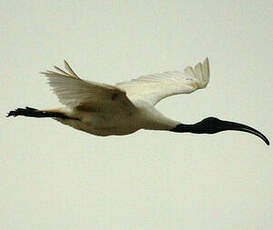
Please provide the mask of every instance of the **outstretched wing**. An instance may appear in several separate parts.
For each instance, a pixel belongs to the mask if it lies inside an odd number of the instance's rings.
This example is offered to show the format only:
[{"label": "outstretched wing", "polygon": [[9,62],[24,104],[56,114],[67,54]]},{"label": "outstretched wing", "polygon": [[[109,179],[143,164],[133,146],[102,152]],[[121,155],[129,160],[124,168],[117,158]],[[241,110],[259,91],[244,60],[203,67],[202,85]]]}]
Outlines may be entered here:
[{"label": "outstretched wing", "polygon": [[135,107],[127,97],[124,91],[114,86],[83,80],[75,73],[66,61],[64,61],[66,72],[60,68],[55,66],[55,68],[58,72],[51,71],[43,72],[41,73],[48,78],[49,84],[58,98],[61,103],[71,108],[76,108],[79,110],[90,112],[96,112],[109,111],[114,112],[129,111]]},{"label": "outstretched wing", "polygon": [[167,72],[156,74],[149,75],[140,77],[127,82],[122,82],[117,84],[117,88],[118,87],[126,92],[127,97],[132,101],[138,101],[140,100],[148,102],[154,105],[164,98],[169,96],[186,93],[190,93],[196,91],[194,90],[205,88],[209,81],[209,65],[208,58],[206,58],[203,63],[198,63],[194,68],[190,67],[186,67],[183,73],[177,71]]}]

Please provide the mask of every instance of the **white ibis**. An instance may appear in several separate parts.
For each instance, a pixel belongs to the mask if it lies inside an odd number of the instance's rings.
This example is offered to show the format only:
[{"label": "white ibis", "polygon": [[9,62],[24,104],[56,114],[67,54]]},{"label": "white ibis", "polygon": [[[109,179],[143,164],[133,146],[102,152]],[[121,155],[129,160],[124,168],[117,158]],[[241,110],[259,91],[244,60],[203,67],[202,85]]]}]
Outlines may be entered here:
[{"label": "white ibis", "polygon": [[233,130],[251,133],[259,137],[269,146],[269,140],[262,133],[253,128],[243,124],[218,119],[213,117],[209,117],[195,124],[184,124],[168,118],[156,109],[155,105],[162,99],[172,95],[183,94],[187,94],[206,87],[209,81],[209,63],[207,57],[203,63],[198,63],[194,68],[190,67],[185,68],[184,73],[176,71],[155,74],[144,76],[125,82],[118,83],[116,86],[83,80],[75,73],[65,60],[64,63],[66,71],[55,66],[57,72],[49,71],[41,73],[48,78],[51,87],[61,103],[65,105],[64,108],[48,110],[40,110],[28,107],[24,108],[20,108],[9,112],[7,116],[21,116],[36,117],[40,118],[45,117],[50,117],[64,124],[85,132],[100,136],[117,135],[124,135],[133,133],[140,129],[155,130],[163,130],[183,133],[188,132],[198,134],[212,134],[228,130]]}]

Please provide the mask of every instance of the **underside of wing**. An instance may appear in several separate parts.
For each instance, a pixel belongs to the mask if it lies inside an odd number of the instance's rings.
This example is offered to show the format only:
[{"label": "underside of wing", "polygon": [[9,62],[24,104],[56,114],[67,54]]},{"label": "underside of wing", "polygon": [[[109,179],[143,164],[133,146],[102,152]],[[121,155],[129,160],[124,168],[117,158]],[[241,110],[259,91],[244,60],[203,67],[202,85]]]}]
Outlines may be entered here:
[{"label": "underside of wing", "polygon": [[71,108],[76,108],[80,110],[92,112],[115,111],[128,111],[134,107],[133,105],[127,97],[125,91],[122,90],[114,86],[84,80],[80,79],[78,75],[74,72],[67,62],[64,62],[66,71],[65,71],[60,68],[55,66],[57,72],[53,71],[42,72],[48,79],[49,84],[58,98],[61,103]]},{"label": "underside of wing", "polygon": [[177,71],[166,72],[162,73],[143,76],[140,77],[127,82],[123,82],[116,84],[120,89],[124,90],[131,101],[136,101],[140,100],[148,102],[154,105],[162,99],[169,96],[174,95],[186,93],[190,93],[198,89],[201,89],[206,87],[209,81],[209,65],[208,58],[206,58],[203,63],[198,63],[194,68],[190,67],[185,67],[184,73]]}]

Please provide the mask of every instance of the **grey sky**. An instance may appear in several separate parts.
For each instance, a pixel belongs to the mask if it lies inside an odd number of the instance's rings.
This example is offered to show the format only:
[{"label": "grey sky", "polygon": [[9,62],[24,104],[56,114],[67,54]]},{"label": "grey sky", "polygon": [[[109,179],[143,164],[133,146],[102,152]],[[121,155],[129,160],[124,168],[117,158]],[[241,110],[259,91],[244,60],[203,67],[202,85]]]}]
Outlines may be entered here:
[{"label": "grey sky", "polygon": [[130,136],[116,137],[96,137],[62,125],[50,119],[12,118],[8,119],[4,117],[8,111],[18,107],[52,108],[61,106],[39,73],[56,65],[62,66],[63,58],[67,60],[79,75],[86,79],[112,84],[145,74],[171,70],[182,70],[188,65],[194,65],[208,56],[210,60],[211,80],[207,88],[191,94],[171,97],[161,102],[157,107],[168,116],[186,123],[196,122],[211,115],[224,119],[245,123],[256,128],[265,134],[272,143],[272,101],[273,95],[272,36],[272,24],[273,18],[272,1],[77,1],[8,1],[0,0],[1,18],[0,50],[1,75],[0,146],[0,230],[107,229],[269,229],[273,228],[272,146],[267,146],[257,137],[243,133],[229,132],[212,135],[197,135],[147,131],[140,131]]}]

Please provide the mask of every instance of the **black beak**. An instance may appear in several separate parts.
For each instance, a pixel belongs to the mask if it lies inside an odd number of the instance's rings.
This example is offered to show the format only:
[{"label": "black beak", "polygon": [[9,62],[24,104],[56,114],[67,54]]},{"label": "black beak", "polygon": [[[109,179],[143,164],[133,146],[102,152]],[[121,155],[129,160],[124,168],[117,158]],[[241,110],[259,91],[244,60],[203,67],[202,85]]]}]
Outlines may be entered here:
[{"label": "black beak", "polygon": [[255,129],[249,126],[243,124],[227,121],[223,121],[218,119],[218,126],[217,124],[219,131],[217,132],[228,130],[232,130],[245,132],[250,133],[259,137],[260,138],[268,145],[270,144],[269,141],[262,133]]}]

